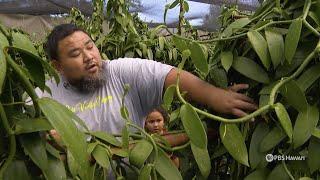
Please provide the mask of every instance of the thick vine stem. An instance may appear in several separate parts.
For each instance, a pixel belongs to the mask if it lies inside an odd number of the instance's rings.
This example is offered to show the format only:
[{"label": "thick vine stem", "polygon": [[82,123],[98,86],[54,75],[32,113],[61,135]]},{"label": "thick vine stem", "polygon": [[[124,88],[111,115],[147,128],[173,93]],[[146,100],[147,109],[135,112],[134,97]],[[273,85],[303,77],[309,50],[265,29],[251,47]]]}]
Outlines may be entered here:
[{"label": "thick vine stem", "polygon": [[11,57],[7,52],[8,49],[6,48],[5,47],[4,51],[6,58],[7,62],[13,69],[18,76],[18,77],[25,86],[25,89],[28,94],[31,98],[33,102],[35,109],[35,117],[39,117],[41,113],[41,110],[38,103],[38,97],[34,90],[34,88],[27,77],[25,77],[23,73],[16,63],[15,63]]},{"label": "thick vine stem", "polygon": [[11,129],[7,118],[3,107],[0,101],[0,117],[4,128],[7,132],[9,136],[9,154],[6,161],[4,163],[0,169],[0,179],[3,179],[4,175],[4,173],[8,167],[12,162],[14,158],[16,151],[16,141],[14,133],[12,129]]},{"label": "thick vine stem", "polygon": [[152,138],[150,134],[146,133],[142,128],[136,125],[131,123],[127,123],[128,125],[135,128],[145,135],[151,142],[155,151],[155,161],[158,157],[158,149],[156,143],[153,138]]},{"label": "thick vine stem", "polygon": [[305,20],[309,12],[311,5],[311,0],[306,0],[305,4],[306,2],[306,5],[303,12],[303,20]]},{"label": "thick vine stem", "polygon": [[287,174],[290,178],[291,180],[295,180],[295,179],[287,167],[284,160],[283,162],[282,160],[282,164]]},{"label": "thick vine stem", "polygon": [[303,19],[303,24],[315,35],[319,37],[320,37],[320,33],[313,27],[308,23],[306,19]]}]

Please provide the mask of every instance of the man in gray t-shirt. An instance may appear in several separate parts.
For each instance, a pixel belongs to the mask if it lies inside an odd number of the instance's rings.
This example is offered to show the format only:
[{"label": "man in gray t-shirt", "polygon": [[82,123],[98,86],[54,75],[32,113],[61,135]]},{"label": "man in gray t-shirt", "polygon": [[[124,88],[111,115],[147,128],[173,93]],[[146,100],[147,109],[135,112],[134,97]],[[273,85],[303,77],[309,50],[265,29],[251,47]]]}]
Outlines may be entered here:
[{"label": "man in gray t-shirt", "polygon": [[[158,106],[161,102],[163,90],[171,85],[176,83],[177,71],[174,67],[153,61],[127,58],[109,61],[102,61],[99,51],[87,33],[81,29],[71,24],[65,24],[55,27],[49,36],[46,46],[49,57],[60,75],[61,81],[58,85],[50,81],[46,83],[51,89],[53,98],[66,106],[84,120],[91,130],[99,130],[106,131],[110,133],[119,133],[124,125],[120,113],[121,98],[123,95],[125,84],[129,84],[131,88],[128,95],[125,98],[125,104],[128,108],[131,119],[141,126],[143,125],[142,119],[149,111]],[[243,84],[233,86],[231,90],[226,90],[215,87],[205,82],[188,72],[182,71],[180,75],[180,89],[187,92],[188,97],[197,102],[204,104],[221,113],[226,113],[233,114],[237,116],[244,116],[246,111],[251,111],[257,108],[251,99],[244,95],[237,92],[238,90],[248,88]]]}]

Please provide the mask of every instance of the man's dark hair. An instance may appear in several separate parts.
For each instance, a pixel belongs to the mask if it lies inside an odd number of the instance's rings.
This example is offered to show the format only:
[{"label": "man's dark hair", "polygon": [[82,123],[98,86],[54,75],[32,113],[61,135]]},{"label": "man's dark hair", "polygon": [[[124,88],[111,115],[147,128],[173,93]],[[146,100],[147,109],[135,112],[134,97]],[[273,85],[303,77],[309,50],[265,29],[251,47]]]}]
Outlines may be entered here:
[{"label": "man's dark hair", "polygon": [[66,37],[72,34],[77,31],[81,31],[87,34],[88,34],[87,32],[73,24],[63,24],[56,26],[51,32],[48,37],[45,46],[46,52],[50,60],[54,59],[56,60],[60,59],[58,57],[58,43]]}]

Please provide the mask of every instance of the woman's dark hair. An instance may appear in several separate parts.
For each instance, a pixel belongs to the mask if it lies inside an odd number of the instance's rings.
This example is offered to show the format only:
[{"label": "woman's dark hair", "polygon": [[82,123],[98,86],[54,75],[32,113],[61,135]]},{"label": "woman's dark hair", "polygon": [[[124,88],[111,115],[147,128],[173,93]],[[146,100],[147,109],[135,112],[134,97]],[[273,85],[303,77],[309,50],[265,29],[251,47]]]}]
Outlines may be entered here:
[{"label": "woman's dark hair", "polygon": [[51,31],[51,32],[47,38],[47,41],[45,45],[45,49],[48,56],[50,60],[54,60],[52,59],[58,60],[58,43],[66,37],[72,34],[77,31],[81,31],[87,34],[89,34],[82,29],[73,24],[62,24],[57,26]]}]

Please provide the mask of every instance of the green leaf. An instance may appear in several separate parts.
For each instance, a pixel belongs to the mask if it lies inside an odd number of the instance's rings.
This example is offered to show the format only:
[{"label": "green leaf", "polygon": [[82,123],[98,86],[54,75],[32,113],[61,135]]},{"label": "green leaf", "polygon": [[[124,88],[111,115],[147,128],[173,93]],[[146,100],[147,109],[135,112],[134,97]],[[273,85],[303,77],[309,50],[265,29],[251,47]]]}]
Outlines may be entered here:
[{"label": "green leaf", "polygon": [[169,7],[169,9],[173,9],[174,8],[179,4],[179,0],[175,0],[177,1],[172,2]]},{"label": "green leaf", "polygon": [[38,133],[31,133],[29,134],[24,134],[19,136],[19,139],[21,144],[24,149],[25,152],[32,160],[42,171],[46,171],[48,168],[48,160],[46,151],[45,144]]},{"label": "green leaf", "polygon": [[126,106],[121,106],[120,111],[121,115],[123,119],[128,120],[129,118],[129,114],[128,110]]},{"label": "green leaf", "polygon": [[177,168],[169,158],[165,152],[162,149],[158,148],[158,157],[155,162],[154,167],[155,165],[156,170],[164,179],[177,180],[182,180],[182,177],[178,169]]},{"label": "green leaf", "polygon": [[187,1],[183,1],[184,4],[183,4],[185,12],[188,12],[189,10],[189,5]]},{"label": "green leaf", "polygon": [[51,180],[56,180],[60,179],[62,180],[67,179],[67,177],[64,165],[62,161],[49,154],[48,155],[48,170],[44,172],[46,179]]},{"label": "green leaf", "polygon": [[290,178],[285,170],[284,166],[281,163],[279,164],[272,170],[267,179],[268,180],[290,180]]},{"label": "green leaf", "polygon": [[286,135],[279,127],[275,126],[263,139],[260,143],[260,152],[266,152],[270,150],[280,143],[286,136]]},{"label": "green leaf", "polygon": [[202,176],[206,179],[207,179],[210,173],[211,169],[211,164],[209,154],[207,148],[203,149],[198,147],[192,143],[191,144],[191,149],[193,153],[194,157],[196,161]]},{"label": "green leaf", "polygon": [[98,144],[94,149],[92,153],[92,155],[99,165],[106,169],[108,169],[110,166],[109,154],[107,150],[105,148]]},{"label": "green leaf", "polygon": [[108,133],[101,131],[94,131],[96,132],[91,132],[90,134],[108,143],[118,147],[121,147],[122,144],[112,135]]},{"label": "green leaf", "polygon": [[59,159],[61,158],[59,151],[52,146],[52,145],[47,142],[46,144],[45,142],[45,145],[47,152],[56,158]]},{"label": "green leaf", "polygon": [[298,116],[295,123],[293,131],[293,142],[294,148],[296,148],[300,146],[306,142],[310,137],[318,122],[319,118],[319,111],[317,107],[313,106],[308,106],[306,111],[299,112]]},{"label": "green leaf", "polygon": [[289,27],[288,32],[285,39],[285,57],[290,65],[293,58],[295,53],[298,46],[299,41],[302,27],[302,19],[299,18],[299,19],[294,20]]},{"label": "green leaf", "polygon": [[4,176],[4,180],[21,180],[19,179],[27,180],[31,180],[30,176],[27,169],[24,161],[20,160],[14,160],[8,167],[4,173],[3,178]]},{"label": "green leaf", "polygon": [[265,180],[267,178],[270,171],[266,168],[262,168],[264,169],[258,169],[253,172],[244,178],[244,180]]},{"label": "green leaf", "polygon": [[208,74],[209,69],[206,57],[205,58],[205,54],[202,48],[199,43],[193,42],[192,41],[190,49],[191,53],[191,58],[194,64],[202,73],[207,74]]},{"label": "green leaf", "polygon": [[240,131],[236,125],[234,124],[229,124],[221,123],[220,126],[219,131],[222,142],[225,147],[233,158],[240,163],[249,167],[248,159],[248,155],[247,148],[245,144],[245,140],[242,135]]},{"label": "green leaf", "polygon": [[249,24],[252,21],[248,19],[250,18],[242,18],[240,19],[239,19],[233,22],[222,32],[222,36],[227,37],[231,36],[234,33],[238,31],[242,28]]},{"label": "green leaf", "polygon": [[225,51],[221,52],[221,62],[224,69],[228,72],[228,71],[231,66],[233,62],[233,55],[231,51]]},{"label": "green leaf", "polygon": [[16,47],[22,49],[26,51],[28,51],[36,55],[38,55],[38,53],[36,49],[33,44],[27,36],[21,33],[17,32],[13,32],[12,35],[12,43],[13,47]]},{"label": "green leaf", "polygon": [[216,67],[215,67],[210,70],[210,76],[213,81],[214,81],[214,85],[218,87],[225,88],[227,88],[228,84],[228,80],[226,71],[224,69]]},{"label": "green leaf", "polygon": [[97,142],[91,143],[89,143],[87,147],[87,153],[90,154],[92,153],[95,148],[99,143],[100,142],[95,141]]},{"label": "green leaf", "polygon": [[265,157],[267,153],[261,152],[260,153],[259,145],[260,143],[267,134],[269,131],[268,125],[267,124],[262,122],[263,123],[259,123],[255,129],[252,135],[251,142],[250,141],[249,156],[250,166],[252,169],[256,169],[257,167],[262,168],[266,166],[267,164],[267,160],[266,162]]},{"label": "green leaf", "polygon": [[271,60],[270,59],[270,55],[268,51],[268,46],[267,42],[264,38],[259,32],[255,31],[249,31],[247,34],[249,40],[253,48],[259,57],[262,63],[266,69],[268,69],[270,68],[270,64]]},{"label": "green leaf", "polygon": [[163,36],[159,36],[159,46],[161,51],[165,50],[164,49],[165,39]]},{"label": "green leaf", "polygon": [[274,68],[276,68],[284,58],[284,42],[282,34],[272,29],[267,29],[265,32],[267,42],[269,51],[270,52],[271,60],[273,64]]},{"label": "green leaf", "polygon": [[275,106],[275,111],[280,122],[280,123],[288,136],[290,140],[290,142],[292,142],[293,130],[291,121],[289,115],[286,110],[286,109],[281,103],[277,103]]},{"label": "green leaf", "polygon": [[185,60],[190,57],[191,53],[192,52],[188,49],[187,49],[183,51],[182,54],[182,60]]},{"label": "green leaf", "polygon": [[297,84],[301,89],[302,91],[306,91],[318,78],[319,80],[320,74],[320,64],[318,64],[313,66],[307,70],[296,80]]},{"label": "green leaf", "polygon": [[308,149],[308,153],[307,162],[311,172],[312,173],[320,169],[320,158],[317,156],[319,156],[320,148],[320,140],[314,137],[311,137],[310,140]]},{"label": "green leaf", "polygon": [[136,144],[130,152],[129,154],[129,158],[130,164],[132,164],[139,168],[140,169],[149,156],[153,150],[153,147],[151,143],[145,140],[141,140]]},{"label": "green leaf", "polygon": [[138,180],[146,180],[151,179],[151,176],[150,176],[153,165],[151,164],[146,164],[141,170],[139,175]]},{"label": "green leaf", "polygon": [[312,135],[320,139],[320,129],[317,128],[317,127],[312,131]]},{"label": "green leaf", "polygon": [[5,56],[3,52],[3,47],[8,46],[8,43],[6,38],[1,32],[0,34],[0,96],[2,93],[2,91],[5,78],[6,74],[7,66]]},{"label": "green leaf", "polygon": [[181,51],[179,52],[183,52],[183,51],[188,49],[188,42],[185,41],[185,40],[178,38],[180,37],[173,36],[172,39],[175,46],[176,47]]},{"label": "green leaf", "polygon": [[173,48],[172,51],[173,60],[176,61],[178,57],[177,49],[175,48]]},{"label": "green leaf", "polygon": [[122,130],[122,148],[127,149],[129,148],[129,133],[127,127],[128,126],[124,126]]},{"label": "green leaf", "polygon": [[153,60],[153,53],[151,49],[148,49],[147,52],[148,58],[149,60]]},{"label": "green leaf", "polygon": [[176,86],[174,85],[170,85],[166,90],[163,97],[163,104],[166,109],[169,110],[171,106],[171,104],[173,100],[174,95],[176,90]]},{"label": "green leaf", "polygon": [[80,176],[85,179],[89,179],[91,172],[94,169],[90,165],[88,160],[90,155],[86,152],[87,146],[84,133],[80,132],[74,122],[74,119],[82,120],[74,114],[68,109],[64,106],[53,100],[48,98],[42,98],[38,100],[40,108],[51,124],[61,137],[62,140],[73,155],[75,159],[78,163],[80,168],[79,170]]},{"label": "green leaf", "polygon": [[180,114],[182,122],[182,123],[191,142],[198,147],[202,149],[206,149],[207,147],[207,138],[205,130],[201,121],[198,115],[190,104],[183,104],[180,110]]},{"label": "green leaf", "polygon": [[301,112],[306,110],[308,105],[304,92],[302,91],[296,82],[297,81],[292,80],[288,82],[280,88],[280,93],[284,96],[285,100],[297,110]]},{"label": "green leaf", "polygon": [[51,125],[50,124],[47,119],[41,118],[36,118],[34,119],[22,119],[18,121],[17,122],[14,130],[15,134],[20,134],[34,132],[41,131],[45,131],[53,129]]},{"label": "green leaf", "polygon": [[234,61],[232,67],[237,71],[247,77],[254,80],[262,83],[266,83],[266,84],[270,82],[268,75],[264,70],[263,68],[262,68],[252,60],[245,57],[237,57]]}]

